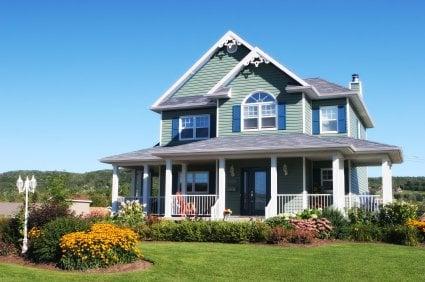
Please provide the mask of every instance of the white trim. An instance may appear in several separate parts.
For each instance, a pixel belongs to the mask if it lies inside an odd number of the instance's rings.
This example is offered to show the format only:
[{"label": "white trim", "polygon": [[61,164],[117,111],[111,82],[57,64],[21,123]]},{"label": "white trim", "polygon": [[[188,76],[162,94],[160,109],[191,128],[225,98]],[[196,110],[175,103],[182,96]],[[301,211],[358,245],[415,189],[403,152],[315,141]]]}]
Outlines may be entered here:
[{"label": "white trim", "polygon": [[302,133],[306,133],[306,108],[305,110],[306,104],[305,95],[306,94],[302,93],[302,117],[303,121],[302,119],[303,125],[302,123],[303,129]]},{"label": "white trim", "polygon": [[232,31],[228,31],[205,53],[202,56],[195,64],[191,67],[162,95],[160,97],[151,107],[151,109],[154,109],[164,100],[175,93],[186,81],[190,78],[201,68],[206,64],[211,57],[218,49],[222,47],[224,42],[230,38],[235,39],[246,47],[250,50],[252,50],[255,48]]},{"label": "white trim", "polygon": [[[320,134],[331,134],[338,133],[338,106],[323,106],[319,107],[319,113],[320,117],[319,121],[320,129]],[[337,114],[335,121],[336,119],[337,125],[337,130],[335,131],[323,131],[322,128],[323,117],[322,116],[322,109],[326,109],[328,108],[332,108],[336,109],[336,116]]]},{"label": "white trim", "polygon": [[329,180],[324,180],[323,177],[323,171],[331,171],[333,176],[333,169],[331,168],[321,168],[320,171],[321,186],[323,186],[323,183],[326,182],[331,182],[332,184],[333,180],[331,179],[332,180],[327,179]]},{"label": "white trim", "polygon": [[163,117],[162,112],[161,110],[160,123],[160,128],[159,141],[159,145],[162,146],[162,138],[163,122]]},{"label": "white trim", "polygon": [[210,95],[216,91],[220,88],[225,86],[232,80],[233,80],[240,71],[251,62],[251,60],[259,57],[264,59],[265,63],[270,62],[282,71],[287,74],[303,86],[309,86],[307,83],[295,74],[285,67],[272,58],[267,54],[257,47],[256,47],[244,58],[228,73],[215,85],[208,91],[207,95]]},{"label": "white trim", "polygon": [[347,99],[346,97],[346,117],[347,135],[348,137],[352,137],[351,126],[350,114],[351,108],[348,97]]},{"label": "white trim", "polygon": [[361,131],[362,133],[361,126],[362,126],[360,121],[361,120],[357,119],[357,138],[359,139],[363,139],[362,136]]},{"label": "white trim", "polygon": [[[202,114],[198,115],[190,115],[180,116],[179,119],[179,139],[180,141],[195,140],[204,140],[210,138],[211,134],[210,133],[211,128],[210,121],[210,114]],[[208,135],[207,137],[199,138],[196,137],[196,128],[197,130],[196,123],[196,118],[199,117],[205,117],[205,115],[208,119]],[[193,120],[193,133],[192,138],[183,138],[181,137],[182,127],[182,119],[185,118],[192,118]]]},{"label": "white trim", "polygon": [[172,160],[170,159],[166,159],[165,162],[166,166],[165,173],[165,202],[164,213],[164,217],[169,218],[171,218],[171,210],[172,190]]},{"label": "white trim", "polygon": [[[278,115],[277,100],[275,95],[267,91],[265,91],[260,89],[252,92],[244,98],[243,102],[241,104],[241,132],[256,131],[260,131],[275,130],[277,129],[278,121]],[[248,105],[256,105],[258,108],[258,115],[257,119],[258,121],[257,128],[255,129],[245,129],[244,122],[244,107]],[[266,128],[262,128],[262,109],[261,105],[266,104],[273,104],[271,103],[275,103],[275,126],[271,128],[272,127]],[[274,100],[274,102],[270,102],[250,103],[246,103],[247,99],[259,92],[265,93],[272,96]],[[269,116],[272,117],[274,116]]]},{"label": "white trim", "polygon": [[215,136],[218,137],[219,135],[219,101],[221,100],[217,99],[216,115],[216,132]]}]

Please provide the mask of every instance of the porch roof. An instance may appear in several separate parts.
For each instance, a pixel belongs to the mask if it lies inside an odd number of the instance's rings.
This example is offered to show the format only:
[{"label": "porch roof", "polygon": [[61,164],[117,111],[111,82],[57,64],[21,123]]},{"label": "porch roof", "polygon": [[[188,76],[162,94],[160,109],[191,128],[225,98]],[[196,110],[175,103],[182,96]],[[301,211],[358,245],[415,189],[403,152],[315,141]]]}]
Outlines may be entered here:
[{"label": "porch roof", "polygon": [[323,152],[323,153],[335,151],[340,152],[348,157],[353,156],[360,158],[370,157],[372,154],[377,155],[387,155],[393,163],[402,163],[402,153],[401,148],[394,146],[371,141],[346,137],[321,137],[298,133],[289,133],[287,134],[242,135],[236,136],[224,136],[173,146],[155,147],[123,154],[107,157],[100,160],[101,162],[113,164],[126,165],[145,162],[162,162],[163,159],[170,158],[212,157],[235,155],[260,154],[310,153],[315,152]]}]

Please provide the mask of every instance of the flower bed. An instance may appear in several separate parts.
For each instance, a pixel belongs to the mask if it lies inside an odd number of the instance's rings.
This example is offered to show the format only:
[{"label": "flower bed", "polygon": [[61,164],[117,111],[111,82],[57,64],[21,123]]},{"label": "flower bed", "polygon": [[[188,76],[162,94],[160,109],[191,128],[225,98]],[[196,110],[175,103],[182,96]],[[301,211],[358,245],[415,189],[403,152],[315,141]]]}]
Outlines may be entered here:
[{"label": "flower bed", "polygon": [[128,228],[121,228],[111,224],[94,224],[88,232],[75,232],[64,235],[61,239],[60,246],[63,254],[60,262],[60,266],[65,269],[82,269],[104,267],[120,263],[127,263],[135,261],[143,257],[137,246],[139,241],[136,233]]}]

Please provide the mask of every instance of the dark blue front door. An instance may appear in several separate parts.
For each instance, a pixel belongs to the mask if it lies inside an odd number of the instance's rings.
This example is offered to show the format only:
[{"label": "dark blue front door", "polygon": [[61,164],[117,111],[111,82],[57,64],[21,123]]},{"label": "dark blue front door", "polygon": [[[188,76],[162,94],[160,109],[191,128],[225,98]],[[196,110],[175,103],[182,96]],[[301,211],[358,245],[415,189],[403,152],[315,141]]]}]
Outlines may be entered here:
[{"label": "dark blue front door", "polygon": [[265,209],[267,201],[268,187],[268,174],[266,169],[244,169],[243,172],[241,200],[241,215],[257,215],[261,216],[265,214]]}]

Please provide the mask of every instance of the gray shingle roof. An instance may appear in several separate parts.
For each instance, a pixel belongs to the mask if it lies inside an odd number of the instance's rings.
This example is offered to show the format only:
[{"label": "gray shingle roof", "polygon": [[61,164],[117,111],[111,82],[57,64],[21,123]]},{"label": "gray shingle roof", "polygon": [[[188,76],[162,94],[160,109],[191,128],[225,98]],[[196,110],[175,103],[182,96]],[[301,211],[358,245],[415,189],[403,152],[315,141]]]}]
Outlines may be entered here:
[{"label": "gray shingle roof", "polygon": [[206,97],[202,95],[195,95],[195,96],[173,97],[171,97],[157,106],[156,109],[182,109],[186,108],[207,107],[213,107],[217,106],[215,100],[211,99],[210,97]]},{"label": "gray shingle roof", "polygon": [[298,133],[291,133],[289,134],[275,134],[253,135],[224,136],[175,146],[163,147],[156,147],[110,157],[102,159],[101,161],[107,163],[146,161],[158,161],[163,158],[177,156],[211,155],[222,154],[265,153],[293,152],[324,151],[338,150],[349,153],[378,152],[393,154],[395,162],[402,162],[401,149],[398,147],[365,140],[356,139],[348,137],[321,137]]},{"label": "gray shingle roof", "polygon": [[305,81],[310,85],[315,87],[318,92],[322,95],[332,95],[353,92],[353,91],[348,88],[342,86],[328,81],[321,78],[307,78],[303,80]]}]

